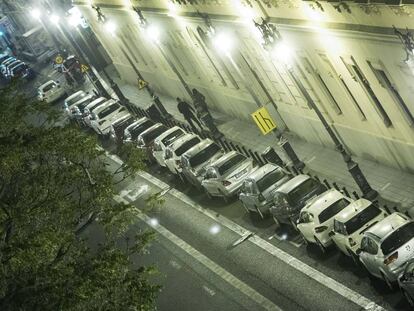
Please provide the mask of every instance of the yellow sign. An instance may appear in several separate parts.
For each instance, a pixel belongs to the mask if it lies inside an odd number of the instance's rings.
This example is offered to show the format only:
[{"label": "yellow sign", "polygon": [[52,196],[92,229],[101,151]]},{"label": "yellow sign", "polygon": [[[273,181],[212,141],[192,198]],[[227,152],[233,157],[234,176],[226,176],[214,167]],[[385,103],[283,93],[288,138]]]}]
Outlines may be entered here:
[{"label": "yellow sign", "polygon": [[265,107],[262,107],[250,115],[254,118],[253,119],[261,131],[264,136],[276,128],[276,124],[273,120]]},{"label": "yellow sign", "polygon": [[89,69],[89,67],[87,65],[83,64],[81,66],[81,72],[84,73],[88,71]]},{"label": "yellow sign", "polygon": [[62,56],[61,55],[57,55],[55,59],[55,63],[58,64],[62,64],[64,60]]},{"label": "yellow sign", "polygon": [[148,82],[144,81],[146,80],[139,79],[138,81],[138,85],[140,90],[144,88],[148,85]]}]

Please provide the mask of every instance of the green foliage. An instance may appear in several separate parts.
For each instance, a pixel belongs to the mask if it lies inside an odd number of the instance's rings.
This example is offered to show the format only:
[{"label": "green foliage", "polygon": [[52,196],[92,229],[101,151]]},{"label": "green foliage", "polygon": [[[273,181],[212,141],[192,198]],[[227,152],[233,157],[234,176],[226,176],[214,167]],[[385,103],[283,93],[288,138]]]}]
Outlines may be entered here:
[{"label": "green foliage", "polygon": [[[98,142],[94,136],[87,135],[72,125],[53,126],[59,119],[60,111],[43,103],[31,102],[12,89],[2,89],[0,93],[0,179],[0,310],[152,310],[160,287],[151,283],[150,276],[154,271],[153,267],[138,266],[131,260],[141,254],[153,237],[152,232],[136,232],[132,237],[126,234],[137,213],[133,206],[114,203],[115,186],[114,175],[122,173],[124,179],[144,168],[143,157],[138,151],[127,150],[125,164],[114,172],[109,171],[103,151],[96,147]],[[97,243],[94,239],[99,234],[104,235]]]}]

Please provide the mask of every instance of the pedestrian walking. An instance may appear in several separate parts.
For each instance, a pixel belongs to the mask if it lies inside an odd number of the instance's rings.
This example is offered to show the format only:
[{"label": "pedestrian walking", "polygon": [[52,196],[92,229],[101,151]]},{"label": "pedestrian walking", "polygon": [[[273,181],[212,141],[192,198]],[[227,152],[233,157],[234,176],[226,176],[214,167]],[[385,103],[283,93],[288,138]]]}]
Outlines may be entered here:
[{"label": "pedestrian walking", "polygon": [[203,130],[202,126],[200,122],[194,114],[194,110],[192,106],[185,101],[179,98],[176,99],[178,103],[177,107],[179,111],[184,117],[187,122],[188,122],[192,129],[196,131],[197,130],[193,122],[194,121],[198,126],[201,130]]}]

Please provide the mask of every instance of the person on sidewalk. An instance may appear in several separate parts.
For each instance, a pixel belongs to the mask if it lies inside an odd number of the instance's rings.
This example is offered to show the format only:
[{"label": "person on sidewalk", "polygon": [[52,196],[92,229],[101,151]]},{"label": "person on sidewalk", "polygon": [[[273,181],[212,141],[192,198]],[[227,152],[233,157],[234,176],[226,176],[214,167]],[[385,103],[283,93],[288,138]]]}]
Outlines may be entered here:
[{"label": "person on sidewalk", "polygon": [[179,111],[184,117],[194,131],[198,131],[197,130],[193,122],[194,121],[198,126],[201,130],[203,130],[202,126],[200,122],[196,117],[194,114],[194,109],[185,101],[179,98],[176,99],[178,103],[177,107]]}]

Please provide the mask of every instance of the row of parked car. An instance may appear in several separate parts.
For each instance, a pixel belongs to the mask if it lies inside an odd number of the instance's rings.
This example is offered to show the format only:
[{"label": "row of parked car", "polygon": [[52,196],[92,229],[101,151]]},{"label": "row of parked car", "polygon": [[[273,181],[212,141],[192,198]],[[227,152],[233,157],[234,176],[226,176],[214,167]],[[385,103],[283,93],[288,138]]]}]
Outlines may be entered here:
[{"label": "row of parked car", "polygon": [[283,168],[271,163],[259,167],[253,160],[235,151],[226,152],[215,142],[209,139],[203,139],[193,133],[188,133],[178,126],[169,128],[146,117],[137,119],[114,99],[98,98],[79,90],[65,100],[65,112],[70,119],[77,120],[81,125],[91,127],[98,134],[108,137],[118,144],[134,144],[146,153],[150,161],[157,163],[185,181],[204,191],[208,197],[219,197],[225,200],[238,196],[247,212],[256,214],[263,218],[272,216],[277,224],[292,226],[300,233],[306,243],[315,243],[323,253],[331,245],[335,245],[341,252],[366,268],[371,275],[381,279],[391,288],[398,282],[411,305],[414,306],[414,221],[404,214],[396,213],[389,215],[374,203],[362,198],[355,201],[335,189],[327,189],[322,183],[308,175],[300,174],[295,176]]},{"label": "row of parked car", "polygon": [[24,79],[29,80],[34,78],[35,74],[33,70],[29,65],[13,56],[8,55],[0,55],[0,72],[3,79],[7,81],[11,81],[13,79]]}]

